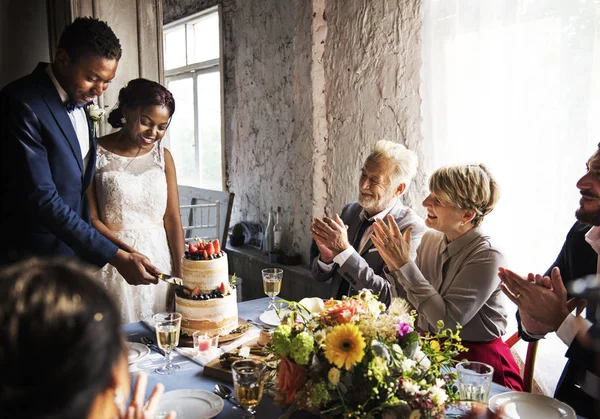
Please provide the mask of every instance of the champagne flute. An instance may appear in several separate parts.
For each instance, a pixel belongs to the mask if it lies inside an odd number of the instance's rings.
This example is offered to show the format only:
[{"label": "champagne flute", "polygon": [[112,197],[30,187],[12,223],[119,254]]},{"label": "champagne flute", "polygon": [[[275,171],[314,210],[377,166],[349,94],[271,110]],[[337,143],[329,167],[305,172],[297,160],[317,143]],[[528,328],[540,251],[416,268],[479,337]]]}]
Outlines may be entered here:
[{"label": "champagne flute", "polygon": [[172,365],[172,350],[178,346],[179,340],[181,320],[181,314],[173,312],[156,313],[153,317],[158,346],[165,352],[165,364],[161,367],[156,369],[155,372],[162,375],[166,375],[174,373],[180,367],[177,365]]},{"label": "champagne flute", "polygon": [[232,373],[236,398],[239,403],[247,412],[242,418],[250,419],[257,413],[253,410],[259,403],[262,397],[264,381],[264,375],[266,368],[265,362],[254,359],[244,359],[233,362],[232,367]]},{"label": "champagne flute", "polygon": [[261,271],[263,280],[264,291],[267,296],[269,296],[270,300],[269,304],[266,311],[273,310],[275,309],[275,298],[280,292],[281,288],[281,284],[283,276],[283,270],[279,268],[266,268]]}]

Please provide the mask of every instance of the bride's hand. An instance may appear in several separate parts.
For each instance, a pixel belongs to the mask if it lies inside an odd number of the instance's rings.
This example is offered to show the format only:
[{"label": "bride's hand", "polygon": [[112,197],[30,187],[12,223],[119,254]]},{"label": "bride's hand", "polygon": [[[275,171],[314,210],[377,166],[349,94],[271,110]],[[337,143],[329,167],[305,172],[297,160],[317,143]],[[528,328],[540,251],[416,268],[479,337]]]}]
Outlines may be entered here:
[{"label": "bride's hand", "polygon": [[[146,403],[144,405],[144,397],[146,390],[148,379],[147,375],[143,372],[138,375],[131,403],[119,419],[154,419],[160,398],[164,392],[164,386],[160,383],[156,385],[151,395]],[[176,419],[176,413],[171,411],[165,419]]]},{"label": "bride's hand", "polygon": [[389,228],[382,219],[377,219],[373,226],[374,230],[374,234],[372,238],[373,243],[379,252],[387,267],[390,272],[397,270],[405,264],[410,261],[411,239],[412,227],[407,228],[403,235],[392,215],[387,216]]}]

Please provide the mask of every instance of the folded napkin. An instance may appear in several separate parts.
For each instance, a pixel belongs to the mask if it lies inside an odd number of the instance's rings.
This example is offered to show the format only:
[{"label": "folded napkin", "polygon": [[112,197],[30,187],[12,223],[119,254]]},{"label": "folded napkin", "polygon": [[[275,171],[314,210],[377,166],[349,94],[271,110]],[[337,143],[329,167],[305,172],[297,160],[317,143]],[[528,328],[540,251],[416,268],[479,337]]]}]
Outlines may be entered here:
[{"label": "folded napkin", "polygon": [[[247,342],[257,338],[260,334],[260,330],[254,326],[242,338],[237,339],[226,345],[223,345],[215,350],[201,353],[197,351],[193,348],[181,347],[174,348],[174,351],[184,356],[194,362],[202,366],[206,365],[209,362],[218,357],[223,353],[228,352],[246,343]],[[151,331],[155,332],[154,324],[151,316],[142,320],[142,324]]]}]

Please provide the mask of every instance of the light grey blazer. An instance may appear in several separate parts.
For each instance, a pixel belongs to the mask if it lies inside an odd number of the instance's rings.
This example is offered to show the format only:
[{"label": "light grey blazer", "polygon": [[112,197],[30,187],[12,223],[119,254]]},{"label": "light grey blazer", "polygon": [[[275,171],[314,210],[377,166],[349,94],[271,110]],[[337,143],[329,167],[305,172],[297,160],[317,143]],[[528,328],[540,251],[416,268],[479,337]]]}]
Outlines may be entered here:
[{"label": "light grey blazer", "polygon": [[[336,299],[341,283],[345,278],[351,285],[350,291],[351,295],[364,288],[370,289],[374,293],[379,295],[379,300],[387,305],[391,304],[392,296],[396,294],[394,287],[383,272],[385,264],[370,238],[359,254],[355,251],[341,267],[336,263],[331,271],[324,272],[318,264],[319,252],[314,240],[311,250],[312,263],[311,268],[313,278],[317,281],[322,282],[331,281],[331,297]],[[414,258],[422,237],[427,229],[423,220],[411,209],[405,206],[398,200],[397,204],[388,212],[393,216],[402,232],[412,225],[411,248]],[[361,205],[356,202],[345,205],[340,217],[348,227],[348,239],[350,243],[354,242],[362,221],[360,215],[363,209]],[[400,297],[404,293],[398,292]]]}]

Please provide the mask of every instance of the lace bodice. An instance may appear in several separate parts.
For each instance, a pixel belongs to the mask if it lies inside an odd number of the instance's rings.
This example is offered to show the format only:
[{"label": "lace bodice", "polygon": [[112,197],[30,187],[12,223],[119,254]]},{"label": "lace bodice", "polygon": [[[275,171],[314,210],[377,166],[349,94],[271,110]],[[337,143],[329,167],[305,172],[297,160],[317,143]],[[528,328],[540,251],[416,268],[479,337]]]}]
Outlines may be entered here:
[{"label": "lace bodice", "polygon": [[[160,144],[156,144],[151,151],[135,158],[122,157],[98,146],[95,178],[96,194],[100,220],[111,230],[113,235],[145,255],[161,272],[172,273],[172,262],[163,221],[163,217],[167,206],[167,186],[164,168],[164,152]],[[126,323],[139,321],[166,310],[170,300],[168,296],[168,284],[161,281],[157,285],[133,286],[128,284],[114,267],[106,265],[96,274],[119,303],[122,321]]]},{"label": "lace bodice", "polygon": [[167,187],[164,169],[164,152],[161,145],[157,143],[149,153],[136,157],[126,157],[120,156],[98,146],[95,177],[96,194],[100,219],[112,230],[137,229],[162,225],[167,203]]}]

